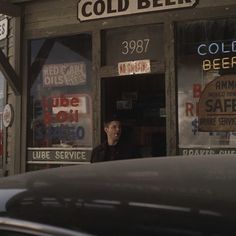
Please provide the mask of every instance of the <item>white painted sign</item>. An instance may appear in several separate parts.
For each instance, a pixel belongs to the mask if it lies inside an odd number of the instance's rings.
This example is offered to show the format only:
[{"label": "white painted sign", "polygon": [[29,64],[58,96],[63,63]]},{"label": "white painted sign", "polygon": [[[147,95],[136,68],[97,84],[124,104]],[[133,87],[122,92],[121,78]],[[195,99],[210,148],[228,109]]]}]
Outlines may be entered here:
[{"label": "white painted sign", "polygon": [[122,62],[118,63],[118,71],[119,75],[125,75],[138,74],[149,73],[151,72],[150,61],[151,60],[135,60],[137,61],[132,61]]},{"label": "white painted sign", "polygon": [[197,4],[197,0],[80,0],[78,3],[78,18],[81,22],[91,20],[110,17],[114,17],[134,14],[158,11],[168,10],[180,8],[185,8],[192,7]]},{"label": "white painted sign", "polygon": [[52,64],[44,65],[43,68],[43,86],[46,87],[53,87],[70,86],[74,86],[84,84],[86,83],[86,64],[83,62],[79,62],[77,63],[70,63],[56,64]]},{"label": "white painted sign", "polygon": [[8,34],[8,19],[6,18],[0,21],[0,40],[2,40],[6,38]]}]

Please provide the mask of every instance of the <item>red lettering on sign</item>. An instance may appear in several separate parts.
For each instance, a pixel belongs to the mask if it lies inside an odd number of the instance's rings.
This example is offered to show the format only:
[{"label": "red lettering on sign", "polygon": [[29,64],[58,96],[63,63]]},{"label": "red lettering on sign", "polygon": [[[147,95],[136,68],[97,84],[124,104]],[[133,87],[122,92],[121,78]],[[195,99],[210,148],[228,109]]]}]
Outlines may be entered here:
[{"label": "red lettering on sign", "polygon": [[42,102],[42,105],[45,110],[48,110],[49,108],[56,107],[66,107],[71,106],[75,107],[79,105],[79,98],[77,97],[73,97],[69,98],[62,96],[60,97],[54,97],[44,98]]},{"label": "red lettering on sign", "polygon": [[57,123],[72,122],[78,122],[79,118],[78,120],[78,110],[75,111],[71,110],[69,112],[61,111],[57,113],[55,122]]},{"label": "red lettering on sign", "polygon": [[201,84],[193,84],[193,97],[196,98],[200,98],[201,94],[202,88]]},{"label": "red lettering on sign", "polygon": [[192,116],[190,117],[197,116],[198,116],[199,112],[199,105],[198,103],[194,104],[189,102],[185,104],[185,115],[188,116]]},{"label": "red lettering on sign", "polygon": [[194,116],[193,111],[194,109],[194,105],[191,103],[186,103],[186,116]]},{"label": "red lettering on sign", "polygon": [[[52,97],[44,98],[42,101],[42,106],[44,110],[44,123],[47,125],[53,123],[77,122],[79,121],[79,112],[80,111],[75,108],[79,106],[80,101],[78,97],[69,97],[61,96],[59,97]],[[72,108],[73,109],[64,110],[66,107]],[[55,110],[57,107],[57,112],[53,112],[54,108]]]}]

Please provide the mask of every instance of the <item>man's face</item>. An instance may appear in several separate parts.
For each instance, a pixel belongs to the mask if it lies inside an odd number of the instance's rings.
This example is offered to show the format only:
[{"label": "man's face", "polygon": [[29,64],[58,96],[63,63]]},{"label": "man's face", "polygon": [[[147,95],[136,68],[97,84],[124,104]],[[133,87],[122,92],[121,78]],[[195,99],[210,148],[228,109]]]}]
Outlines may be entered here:
[{"label": "man's face", "polygon": [[121,133],[121,123],[118,121],[112,121],[106,125],[104,129],[107,135],[108,140],[113,141],[111,142],[115,142],[119,141],[119,140]]}]

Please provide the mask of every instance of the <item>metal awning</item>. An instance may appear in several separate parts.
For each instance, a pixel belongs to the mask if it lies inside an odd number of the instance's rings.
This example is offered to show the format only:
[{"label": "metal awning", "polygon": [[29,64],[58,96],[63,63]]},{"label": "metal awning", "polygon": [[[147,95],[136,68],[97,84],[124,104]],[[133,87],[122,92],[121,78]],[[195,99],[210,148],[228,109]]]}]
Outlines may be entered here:
[{"label": "metal awning", "polygon": [[[8,58],[5,55],[2,51],[1,49],[0,51],[0,69],[3,74],[14,92],[16,95],[20,95],[21,93],[20,79],[14,69],[9,62]],[[3,1],[0,1],[0,14],[6,15],[9,16],[21,18],[21,8],[18,6],[13,4],[8,1],[4,0],[6,1],[1,0]]]}]

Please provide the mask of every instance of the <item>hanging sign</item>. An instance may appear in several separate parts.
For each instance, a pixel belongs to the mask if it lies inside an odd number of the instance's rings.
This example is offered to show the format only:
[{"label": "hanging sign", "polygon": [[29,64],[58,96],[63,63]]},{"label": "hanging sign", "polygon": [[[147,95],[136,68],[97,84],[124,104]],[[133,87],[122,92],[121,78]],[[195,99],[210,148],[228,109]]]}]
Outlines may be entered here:
[{"label": "hanging sign", "polygon": [[182,8],[193,7],[197,2],[197,0],[80,0],[78,3],[78,18],[81,22],[91,20],[102,18],[113,17],[142,13],[158,11],[169,10],[173,9]]},{"label": "hanging sign", "polygon": [[151,72],[150,61],[151,60],[135,60],[137,61],[132,61],[122,62],[118,63],[118,71],[119,75],[123,75],[140,74],[149,73]]},{"label": "hanging sign", "polygon": [[6,38],[8,34],[8,21],[6,17],[5,19],[1,20],[0,23],[0,40],[2,40]]}]

